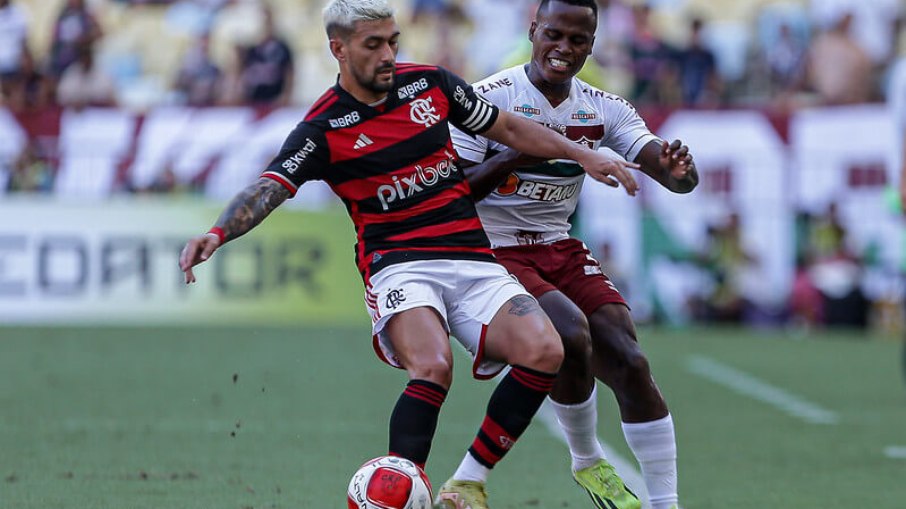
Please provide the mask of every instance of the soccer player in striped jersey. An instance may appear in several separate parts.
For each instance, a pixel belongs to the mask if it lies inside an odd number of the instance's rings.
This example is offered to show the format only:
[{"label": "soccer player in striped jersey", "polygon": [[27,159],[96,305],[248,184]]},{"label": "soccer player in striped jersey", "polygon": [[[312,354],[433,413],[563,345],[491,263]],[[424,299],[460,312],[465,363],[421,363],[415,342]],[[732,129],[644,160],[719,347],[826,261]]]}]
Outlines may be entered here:
[{"label": "soccer player in striped jersey", "polygon": [[462,79],[436,66],[396,63],[399,30],[386,0],[333,0],[324,8],[324,21],[332,53],[340,67],[339,80],[310,109],[258,180],[239,193],[229,204],[208,233],[189,239],[179,258],[187,284],[196,281],[192,267],[209,259],[218,247],[250,231],[308,180],[325,180],[344,203],[356,230],[355,261],[365,283],[365,301],[373,322],[374,350],[385,363],[407,370],[409,382],[396,403],[389,422],[389,453],[407,458],[422,466],[426,464],[439,413],[452,379],[451,333],[474,356],[473,373],[476,378],[494,377],[507,363],[511,368],[490,397],[483,423],[457,471],[438,493],[438,503],[454,509],[487,509],[485,482],[490,471],[523,432],[549,392],[563,358],[563,346],[551,322],[531,296],[496,261],[478,217],[469,186],[458,166],[449,131],[449,124],[473,135],[481,134],[534,156],[575,160],[593,177],[634,194],[638,187],[628,169],[634,165],[578,145],[533,122],[502,111],[477,95]]},{"label": "soccer player in striped jersey", "polygon": [[[453,141],[477,200],[486,196],[477,209],[499,261],[529,290],[552,319],[565,344],[565,359],[551,395],[558,419],[567,436],[575,479],[600,509],[638,509],[640,501],[628,491],[605,458],[596,433],[595,376],[611,387],[618,401],[626,440],[638,461],[654,509],[678,507],[675,436],[672,418],[650,371],[649,364],[639,345],[627,304],[583,243],[569,236],[569,217],[576,208],[584,177],[581,165],[567,159],[545,161],[529,157],[488,138],[454,130]],[[697,185],[698,177],[688,148],[677,140],[669,144],[652,135],[632,105],[622,98],[602,91],[575,78],[592,49],[597,21],[597,8],[595,0],[542,0],[531,25],[532,59],[528,64],[506,69],[474,84],[476,90],[497,107],[549,127],[576,143],[595,149],[607,147],[636,164],[645,173],[672,192],[688,193]]]}]

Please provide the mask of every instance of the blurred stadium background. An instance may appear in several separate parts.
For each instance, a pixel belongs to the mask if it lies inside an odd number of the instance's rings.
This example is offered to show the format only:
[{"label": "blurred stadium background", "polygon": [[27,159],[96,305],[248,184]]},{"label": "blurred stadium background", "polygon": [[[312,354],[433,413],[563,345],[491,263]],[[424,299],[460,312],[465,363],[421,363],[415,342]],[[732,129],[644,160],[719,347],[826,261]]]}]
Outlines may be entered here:
[{"label": "blurred stadium background", "polygon": [[[351,263],[353,234],[344,212],[325,187],[311,183],[255,232],[221,251],[191,289],[182,285],[175,259],[186,238],[208,228],[227,199],[253,179],[336,74],[320,21],[321,0],[0,0],[0,409],[0,507],[323,507],[341,503],[346,478],[362,460],[383,452],[386,416],[403,380],[372,358],[359,278]],[[583,78],[633,101],[656,134],[688,143],[703,179],[693,196],[672,196],[646,180],[638,198],[589,182],[574,225],[628,299],[678,424],[682,494],[685,507],[902,507],[906,419],[901,378],[906,242],[898,192],[906,132],[906,5],[900,0],[601,0],[596,48]],[[393,0],[403,32],[401,59],[440,63],[472,80],[528,58],[525,33],[536,2],[524,0]],[[539,421],[500,472],[494,507],[584,507],[587,503],[568,480],[566,450]],[[474,405],[489,388],[461,374],[445,411],[429,474],[443,480],[458,460],[478,417]],[[602,397],[602,435],[619,455],[626,456],[614,408]]]}]

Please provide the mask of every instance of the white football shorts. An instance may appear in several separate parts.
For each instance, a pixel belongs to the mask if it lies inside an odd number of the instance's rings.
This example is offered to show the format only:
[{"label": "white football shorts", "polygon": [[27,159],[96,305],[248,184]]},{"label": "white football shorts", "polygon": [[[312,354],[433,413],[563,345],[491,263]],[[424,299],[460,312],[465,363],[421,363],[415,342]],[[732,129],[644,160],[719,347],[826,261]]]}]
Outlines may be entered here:
[{"label": "white football shorts", "polygon": [[444,326],[473,357],[472,373],[476,379],[492,378],[504,368],[507,364],[484,359],[484,343],[488,324],[503,305],[515,296],[530,294],[498,263],[464,260],[421,260],[390,265],[371,277],[365,292],[365,302],[373,323],[373,345],[376,353],[383,361],[395,367],[401,368],[384,328],[390,317],[399,312],[420,307],[432,307],[441,316]]}]

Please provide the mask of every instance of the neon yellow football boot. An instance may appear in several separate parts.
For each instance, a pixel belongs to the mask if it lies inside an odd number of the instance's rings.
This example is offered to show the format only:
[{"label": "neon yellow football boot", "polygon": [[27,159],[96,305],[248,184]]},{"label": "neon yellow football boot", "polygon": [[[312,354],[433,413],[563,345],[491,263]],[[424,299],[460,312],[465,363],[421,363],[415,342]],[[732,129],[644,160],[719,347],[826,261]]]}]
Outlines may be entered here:
[{"label": "neon yellow football boot", "polygon": [[440,489],[435,500],[435,509],[489,509],[487,503],[487,495],[484,483],[475,481],[461,481],[450,479]]},{"label": "neon yellow football boot", "polygon": [[590,467],[577,471],[573,474],[576,481],[588,494],[592,500],[595,507],[599,509],[641,509],[641,503],[634,493],[627,488],[612,466],[607,461],[603,459]]}]

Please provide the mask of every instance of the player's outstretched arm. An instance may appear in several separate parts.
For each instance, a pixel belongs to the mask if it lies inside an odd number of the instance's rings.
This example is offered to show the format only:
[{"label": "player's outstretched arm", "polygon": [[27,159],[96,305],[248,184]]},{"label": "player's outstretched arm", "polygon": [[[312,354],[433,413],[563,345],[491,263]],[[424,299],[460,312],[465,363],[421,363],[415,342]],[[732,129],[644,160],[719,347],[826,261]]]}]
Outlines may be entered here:
[{"label": "player's outstretched arm", "polygon": [[698,184],[699,178],[692,156],[687,146],[679,140],[675,140],[671,143],[664,141],[650,141],[639,153],[635,161],[640,163],[641,170],[669,190],[673,192],[683,194],[691,192]]},{"label": "player's outstretched arm", "polygon": [[291,195],[289,191],[279,183],[269,178],[260,178],[235,196],[225,209],[210,232],[195,237],[189,240],[181,252],[179,260],[180,269],[185,273],[185,282],[188,284],[196,281],[192,268],[210,258],[221,245],[246,233],[256,226]]},{"label": "player's outstretched arm", "polygon": [[565,137],[535,122],[501,111],[494,124],[482,135],[526,154],[547,159],[567,159],[575,161],[593,178],[612,187],[617,187],[618,183],[622,185],[628,194],[635,195],[638,190],[638,185],[628,168],[640,168],[638,164],[629,162],[604,152],[597,152],[583,145],[572,142]]}]

